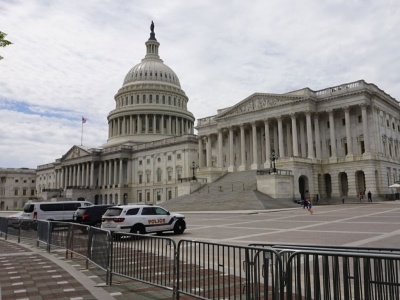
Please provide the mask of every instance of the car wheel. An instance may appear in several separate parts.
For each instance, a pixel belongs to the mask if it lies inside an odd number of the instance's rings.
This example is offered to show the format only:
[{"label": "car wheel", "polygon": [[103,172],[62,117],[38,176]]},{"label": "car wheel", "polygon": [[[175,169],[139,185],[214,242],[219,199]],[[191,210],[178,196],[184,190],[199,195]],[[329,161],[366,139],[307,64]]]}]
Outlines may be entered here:
[{"label": "car wheel", "polygon": [[174,233],[177,234],[182,234],[185,230],[185,222],[183,220],[179,220],[175,223],[174,228]]},{"label": "car wheel", "polygon": [[144,226],[140,224],[137,224],[135,225],[131,228],[130,233],[141,234],[145,234],[145,230]]}]

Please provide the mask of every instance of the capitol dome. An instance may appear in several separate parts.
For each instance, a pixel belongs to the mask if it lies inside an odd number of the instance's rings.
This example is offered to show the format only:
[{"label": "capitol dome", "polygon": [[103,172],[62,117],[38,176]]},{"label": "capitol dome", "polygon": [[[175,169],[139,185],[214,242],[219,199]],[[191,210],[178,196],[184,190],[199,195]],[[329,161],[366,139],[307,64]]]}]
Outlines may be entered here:
[{"label": "capitol dome", "polygon": [[154,26],[152,22],[150,37],[146,43],[146,54],[140,63],[134,66],[127,74],[124,79],[122,87],[118,91],[114,98],[115,102],[115,109],[110,112],[108,116],[109,129],[108,140],[104,147],[125,144],[140,144],[182,135],[193,134],[194,128],[194,117],[192,113],[187,110],[187,104],[189,100],[185,93],[181,88],[179,79],[175,72],[160,59],[159,52],[160,43],[155,39]]}]

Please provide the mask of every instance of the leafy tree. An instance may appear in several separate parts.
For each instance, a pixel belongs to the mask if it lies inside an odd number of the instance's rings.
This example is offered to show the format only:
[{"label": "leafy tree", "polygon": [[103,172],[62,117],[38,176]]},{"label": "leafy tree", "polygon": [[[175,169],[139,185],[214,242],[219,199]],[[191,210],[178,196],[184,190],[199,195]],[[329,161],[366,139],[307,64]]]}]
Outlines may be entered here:
[{"label": "leafy tree", "polygon": [[[0,31],[0,47],[5,47],[13,43],[11,43],[11,42],[5,39],[5,38],[7,34],[3,32]],[[0,54],[0,60],[4,58],[1,55]]]}]

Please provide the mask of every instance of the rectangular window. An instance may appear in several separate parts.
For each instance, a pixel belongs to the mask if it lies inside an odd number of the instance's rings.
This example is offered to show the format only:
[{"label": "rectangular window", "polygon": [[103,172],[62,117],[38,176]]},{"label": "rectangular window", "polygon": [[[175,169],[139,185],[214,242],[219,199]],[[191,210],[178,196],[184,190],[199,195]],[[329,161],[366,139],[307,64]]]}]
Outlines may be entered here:
[{"label": "rectangular window", "polygon": [[364,141],[360,141],[360,143],[361,153],[364,154],[365,150]]},{"label": "rectangular window", "polygon": [[395,124],[393,122],[392,124],[392,128],[394,131],[395,127]]},{"label": "rectangular window", "polygon": [[14,196],[18,196],[18,189],[14,189]]},{"label": "rectangular window", "polygon": [[27,193],[25,192],[27,192],[26,189],[23,189],[23,196],[26,196]]},{"label": "rectangular window", "polygon": [[330,128],[330,124],[328,120],[327,122],[327,128],[329,129]]},{"label": "rectangular window", "polygon": [[170,170],[168,170],[168,181],[171,181],[172,179],[172,171]]},{"label": "rectangular window", "polygon": [[142,192],[140,191],[138,191],[138,202],[142,202],[143,201],[142,196]]},{"label": "rectangular window", "polygon": [[34,196],[34,189],[31,189],[31,196]]},{"label": "rectangular window", "polygon": [[345,156],[346,155],[348,154],[348,148],[347,143],[344,143]]},{"label": "rectangular window", "polygon": [[389,120],[385,120],[388,121],[386,123],[388,128],[389,126]]},{"label": "rectangular window", "polygon": [[168,161],[171,161],[171,155],[168,156]]},{"label": "rectangular window", "polygon": [[142,174],[139,174],[139,184],[142,184]]},{"label": "rectangular window", "polygon": [[147,159],[147,164],[150,164],[150,159]]},{"label": "rectangular window", "polygon": [[142,160],[140,160],[139,163],[139,165],[142,165]]},{"label": "rectangular window", "polygon": [[345,118],[343,118],[342,121],[342,125],[345,126],[346,124]]},{"label": "rectangular window", "polygon": [[358,123],[362,123],[362,116],[360,115],[358,115]]},{"label": "rectangular window", "polygon": [[181,159],[181,154],[177,154],[177,159]]},{"label": "rectangular window", "polygon": [[146,173],[146,182],[149,183],[150,183],[150,176],[151,174],[150,173]]}]

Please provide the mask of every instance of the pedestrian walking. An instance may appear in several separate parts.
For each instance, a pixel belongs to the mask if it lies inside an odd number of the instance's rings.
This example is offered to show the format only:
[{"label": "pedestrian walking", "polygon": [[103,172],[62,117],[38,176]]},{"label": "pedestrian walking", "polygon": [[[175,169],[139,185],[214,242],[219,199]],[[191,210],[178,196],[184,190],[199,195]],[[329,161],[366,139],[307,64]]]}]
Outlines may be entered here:
[{"label": "pedestrian walking", "polygon": [[313,214],[311,199],[309,198],[306,199],[307,205],[307,210],[311,213],[309,214]]},{"label": "pedestrian walking", "polygon": [[363,196],[361,191],[360,191],[358,196],[359,198],[359,203],[362,203],[362,200]]},{"label": "pedestrian walking", "polygon": [[368,202],[371,202],[372,204],[372,194],[370,190],[367,195],[368,195]]}]

